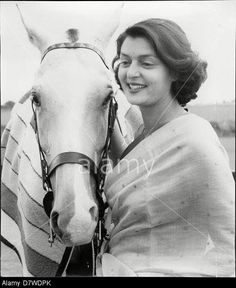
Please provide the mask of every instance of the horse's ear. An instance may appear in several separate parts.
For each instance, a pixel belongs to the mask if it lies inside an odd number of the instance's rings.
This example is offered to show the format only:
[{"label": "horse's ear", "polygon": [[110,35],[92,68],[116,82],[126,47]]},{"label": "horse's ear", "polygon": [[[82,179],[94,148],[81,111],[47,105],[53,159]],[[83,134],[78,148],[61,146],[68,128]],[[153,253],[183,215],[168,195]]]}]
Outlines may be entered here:
[{"label": "horse's ear", "polygon": [[109,41],[115,32],[119,25],[120,24],[121,14],[123,10],[124,4],[124,2],[122,2],[119,6],[114,9],[102,23],[102,26],[98,28],[97,32],[96,30],[97,35],[99,35],[95,40],[100,47],[103,51],[106,49],[109,42]]},{"label": "horse's ear", "polygon": [[19,12],[21,20],[26,31],[29,39],[32,44],[39,49],[42,54],[44,50],[45,50],[47,46],[47,42],[45,38],[45,35],[44,37],[38,32],[32,28],[31,29],[27,23],[26,25],[26,22],[23,16],[21,9],[20,9],[18,4],[16,4],[16,6]]}]

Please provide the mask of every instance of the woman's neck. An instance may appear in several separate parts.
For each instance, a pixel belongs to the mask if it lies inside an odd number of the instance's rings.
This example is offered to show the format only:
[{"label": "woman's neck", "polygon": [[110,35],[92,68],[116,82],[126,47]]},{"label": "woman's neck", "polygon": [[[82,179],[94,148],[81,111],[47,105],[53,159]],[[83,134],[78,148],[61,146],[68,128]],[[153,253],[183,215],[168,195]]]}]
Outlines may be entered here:
[{"label": "woman's neck", "polygon": [[163,125],[180,116],[186,113],[186,111],[179,105],[177,101],[172,100],[168,103],[164,103],[161,106],[159,102],[155,105],[145,106],[140,106],[140,110],[142,114],[143,121],[145,134],[148,133],[148,134],[158,129],[163,126]]}]

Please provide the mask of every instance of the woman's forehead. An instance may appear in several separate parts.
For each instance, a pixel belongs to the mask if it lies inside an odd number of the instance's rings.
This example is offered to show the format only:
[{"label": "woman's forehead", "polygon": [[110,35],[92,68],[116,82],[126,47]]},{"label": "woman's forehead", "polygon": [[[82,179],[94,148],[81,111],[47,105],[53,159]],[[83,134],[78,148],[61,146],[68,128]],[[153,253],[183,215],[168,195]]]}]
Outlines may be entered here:
[{"label": "woman's forehead", "polygon": [[156,58],[156,54],[154,48],[151,44],[149,40],[145,37],[140,37],[142,36],[135,37],[127,36],[123,43],[121,47],[121,55],[126,56],[136,55],[136,54],[144,56],[155,56]]}]

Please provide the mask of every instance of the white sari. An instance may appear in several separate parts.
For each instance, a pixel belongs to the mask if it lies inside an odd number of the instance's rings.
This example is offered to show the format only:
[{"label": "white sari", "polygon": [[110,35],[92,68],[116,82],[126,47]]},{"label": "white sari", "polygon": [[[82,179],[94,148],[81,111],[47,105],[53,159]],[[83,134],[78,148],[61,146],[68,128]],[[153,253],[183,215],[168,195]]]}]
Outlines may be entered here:
[{"label": "white sari", "polygon": [[210,124],[205,120],[193,114],[189,113],[173,120],[156,131],[141,142],[130,152],[124,157],[108,176],[105,187],[106,196],[112,211],[110,220],[114,227],[111,232],[108,247],[102,257],[102,267],[98,265],[99,273],[104,276],[172,276],[176,277],[233,276],[234,272],[234,205],[235,185],[229,165],[227,154]]}]

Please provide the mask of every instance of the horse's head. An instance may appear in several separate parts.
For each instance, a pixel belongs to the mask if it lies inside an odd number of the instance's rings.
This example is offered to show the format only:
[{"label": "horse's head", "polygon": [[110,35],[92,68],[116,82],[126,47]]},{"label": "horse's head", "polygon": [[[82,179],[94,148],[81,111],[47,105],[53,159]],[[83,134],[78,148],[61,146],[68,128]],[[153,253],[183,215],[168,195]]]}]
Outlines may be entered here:
[{"label": "horse's head", "polygon": [[[80,245],[90,242],[93,236],[98,219],[98,203],[96,195],[96,178],[93,173],[93,163],[98,167],[107,136],[109,107],[113,94],[111,75],[102,58],[99,51],[91,46],[87,47],[76,45],[75,41],[79,38],[79,43],[83,42],[75,30],[66,30],[71,42],[68,47],[57,47],[44,54],[50,43],[35,31],[31,29],[23,22],[31,40],[39,49],[43,58],[32,89],[32,100],[36,119],[39,142],[48,164],[53,163],[54,168],[50,172],[50,177],[54,198],[51,214],[51,222],[53,229],[61,238],[66,245]],[[103,45],[109,40],[117,25],[113,20],[113,24],[102,39]],[[77,159],[79,154],[83,154],[82,161]],[[67,152],[73,152],[68,159],[63,157],[68,156]],[[85,166],[78,162],[86,162]]]}]

